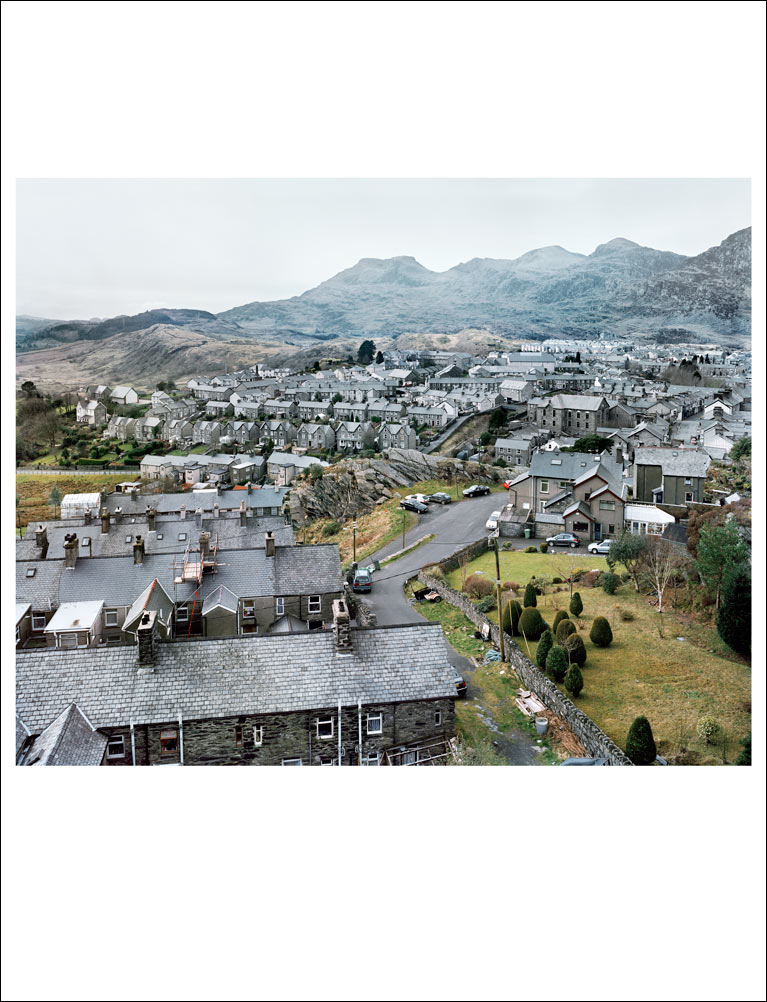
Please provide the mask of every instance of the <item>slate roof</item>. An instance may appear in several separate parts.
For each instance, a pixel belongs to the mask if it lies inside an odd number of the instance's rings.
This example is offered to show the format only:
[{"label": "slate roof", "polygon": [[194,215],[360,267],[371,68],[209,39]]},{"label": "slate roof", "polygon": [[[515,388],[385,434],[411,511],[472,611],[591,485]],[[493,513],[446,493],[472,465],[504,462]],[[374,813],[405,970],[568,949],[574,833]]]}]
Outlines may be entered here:
[{"label": "slate roof", "polygon": [[23,765],[34,766],[95,766],[101,763],[108,740],[107,736],[96,731],[75,703],[71,702],[33,741],[24,758]]},{"label": "slate roof", "polygon": [[204,511],[212,511],[214,504],[218,504],[220,511],[239,509],[241,501],[245,500],[247,508],[282,508],[286,489],[269,486],[254,489],[249,493],[245,490],[223,490],[219,493],[214,490],[206,491],[188,491],[180,493],[154,494],[113,493],[108,495],[103,503],[113,513],[117,507],[122,507],[123,515],[134,513],[144,513],[147,505],[151,505],[160,513],[179,512],[182,504],[186,506],[187,512],[201,506]]},{"label": "slate roof", "polygon": [[634,456],[634,465],[642,465],[661,466],[663,476],[705,477],[710,463],[710,457],[702,450],[686,449],[651,448],[636,448]]},{"label": "slate roof", "polygon": [[532,476],[575,481],[597,466],[601,466],[609,479],[620,481],[620,474],[616,465],[605,456],[599,457],[592,453],[561,452],[557,450],[539,450],[532,457],[528,473]]},{"label": "slate roof", "polygon": [[[55,608],[58,603],[57,598],[60,578],[64,565],[64,560],[49,561],[49,560],[16,561],[16,602],[29,602],[34,610]],[[27,571],[33,567],[35,571],[34,577],[27,577]]]},{"label": "slate roof", "polygon": [[136,647],[96,648],[63,652],[51,648],[17,652],[17,711],[33,734],[48,726],[66,703],[76,702],[95,728],[164,722],[178,719],[179,712],[186,720],[249,714],[284,712],[349,705],[456,697],[455,685],[441,625],[425,623],[388,628],[352,629],[352,652],[337,652],[332,631],[323,631],[165,643],[155,642],[155,672],[137,674]]}]

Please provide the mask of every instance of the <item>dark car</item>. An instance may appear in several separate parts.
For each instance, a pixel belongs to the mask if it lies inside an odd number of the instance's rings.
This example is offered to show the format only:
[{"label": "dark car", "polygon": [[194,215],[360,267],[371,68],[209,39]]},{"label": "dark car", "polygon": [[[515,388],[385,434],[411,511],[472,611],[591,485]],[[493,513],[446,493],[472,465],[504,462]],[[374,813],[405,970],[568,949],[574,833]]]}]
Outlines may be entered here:
[{"label": "dark car", "polygon": [[463,496],[468,498],[482,496],[490,494],[490,489],[488,486],[475,484],[463,490]]},{"label": "dark car", "polygon": [[456,668],[453,666],[453,671],[457,694],[460,697],[465,697],[467,692],[467,684]]},{"label": "dark car", "polygon": [[548,538],[546,541],[549,546],[567,546],[575,548],[581,545],[581,540],[575,535],[571,533],[563,532]]},{"label": "dark car", "polygon": [[370,592],[372,589],[372,577],[370,571],[365,568],[358,568],[355,572],[352,581],[352,590],[355,592]]},{"label": "dark car", "polygon": [[424,513],[428,511],[428,505],[413,499],[403,498],[399,506],[400,508],[418,513]]},{"label": "dark car", "polygon": [[426,501],[432,503],[449,504],[453,501],[450,495],[444,492],[436,492],[436,493],[428,495]]}]

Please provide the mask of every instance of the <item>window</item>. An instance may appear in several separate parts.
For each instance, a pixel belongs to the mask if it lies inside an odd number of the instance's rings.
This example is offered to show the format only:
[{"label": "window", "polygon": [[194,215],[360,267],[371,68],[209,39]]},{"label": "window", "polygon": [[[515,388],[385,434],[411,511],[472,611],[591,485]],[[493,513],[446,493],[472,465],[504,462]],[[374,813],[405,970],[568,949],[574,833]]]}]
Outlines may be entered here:
[{"label": "window", "polygon": [[64,649],[74,649],[80,647],[88,647],[88,635],[75,633],[63,633],[59,635],[60,642],[59,646]]},{"label": "window", "polygon": [[163,539],[163,533],[156,533],[156,539],[159,540]]},{"label": "window", "polygon": [[693,492],[686,492],[685,497],[686,502],[692,502],[694,499]]},{"label": "window", "polygon": [[608,534],[610,535],[614,535],[615,531],[615,525],[613,524],[608,524]]},{"label": "window", "polygon": [[275,613],[278,617],[284,615],[284,597],[275,597]]},{"label": "window", "polygon": [[35,567],[28,567],[26,570],[26,577],[29,578],[35,577],[36,569]]},{"label": "window", "polygon": [[132,540],[132,536],[131,534],[127,534],[125,537],[125,543],[130,543]]},{"label": "window", "polygon": [[181,605],[176,608],[176,622],[180,623],[183,622],[187,622],[189,619],[189,608],[185,605]]},{"label": "window", "polygon": [[118,626],[118,610],[114,609],[106,609],[105,612],[105,626],[110,627],[114,627]]},{"label": "window", "polygon": [[336,766],[336,759],[332,758],[324,757],[320,757],[320,766]]},{"label": "window", "polygon": [[187,534],[186,532],[182,532],[178,534],[178,540],[181,541],[186,541],[187,539]]},{"label": "window", "polygon": [[379,766],[379,756],[378,751],[374,753],[370,753],[366,755],[362,755],[360,760],[361,766]]},{"label": "window", "polygon": [[255,618],[255,600],[251,599],[245,601],[244,599],[242,613],[244,619],[251,619]]},{"label": "window", "polygon": [[441,726],[442,722],[442,711],[438,710],[434,712],[434,724],[437,726]]},{"label": "window", "polygon": [[91,537],[87,536],[84,536],[81,541],[83,546],[88,547],[90,547],[91,543]]},{"label": "window", "polygon": [[540,484],[540,493],[549,493],[549,480],[542,480]]},{"label": "window", "polygon": [[124,736],[118,735],[114,735],[109,738],[107,745],[107,759],[123,758],[125,755],[125,740]]},{"label": "window", "polygon": [[243,727],[240,725],[236,725],[234,729],[235,745],[238,747],[242,747],[243,743]]},{"label": "window", "polygon": [[692,480],[688,478],[689,479],[685,479],[684,484],[685,482],[685,486],[692,486]]},{"label": "window", "polygon": [[263,744],[263,725],[253,726],[253,734],[254,746],[259,747]]},{"label": "window", "polygon": [[310,595],[308,598],[308,610],[309,614],[321,612],[321,595]]},{"label": "window", "polygon": [[284,766],[301,766],[302,762],[301,758],[290,758],[288,759],[283,759],[281,764]]},{"label": "window", "polygon": [[176,728],[162,730],[160,736],[160,745],[161,755],[174,755],[179,751],[178,732]]},{"label": "window", "polygon": [[31,625],[33,631],[39,631],[44,629],[46,624],[46,619],[45,615],[37,615],[33,614],[31,618]]},{"label": "window", "polygon": [[383,730],[383,714],[379,712],[377,713],[368,713],[366,719],[366,731],[368,735],[373,735],[382,734]]},{"label": "window", "polygon": [[333,737],[334,731],[334,721],[332,717],[326,718],[317,719],[316,726],[317,737],[320,739],[329,739]]},{"label": "window", "polygon": [[604,510],[615,511],[615,501],[601,501],[600,499],[599,506],[599,510]]}]

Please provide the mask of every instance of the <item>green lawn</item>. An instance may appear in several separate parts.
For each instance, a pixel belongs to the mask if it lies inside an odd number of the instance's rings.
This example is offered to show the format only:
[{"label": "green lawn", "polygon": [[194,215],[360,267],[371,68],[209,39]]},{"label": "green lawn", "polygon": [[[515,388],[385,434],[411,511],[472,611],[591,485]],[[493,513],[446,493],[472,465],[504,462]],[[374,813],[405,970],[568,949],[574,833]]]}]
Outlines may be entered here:
[{"label": "green lawn", "polygon": [[[720,642],[714,626],[672,609],[662,616],[663,637],[658,633],[661,620],[651,599],[635,592],[631,582],[625,582],[612,597],[598,588],[578,588],[584,605],[581,634],[589,656],[583,671],[585,686],[576,703],[622,748],[632,720],[642,713],[650,720],[660,755],[692,764],[715,764],[735,760],[742,738],[750,731],[751,665]],[[524,586],[533,574],[555,576],[558,558],[538,553],[501,552],[501,578]],[[546,588],[547,594],[538,597],[538,607],[546,621],[552,622],[556,611],[569,606],[569,586],[563,584]],[[712,715],[723,729],[727,745],[707,746],[694,735],[697,722],[702,715]],[[602,650],[591,643],[588,634],[595,615],[607,616],[615,638],[611,646]],[[495,574],[493,553],[484,554],[468,566],[468,573],[481,568],[493,579]],[[605,567],[605,559],[586,556],[582,565],[588,569]],[[460,589],[460,570],[448,574],[449,584]],[[633,621],[623,621],[622,611],[633,615]],[[671,605],[671,592],[665,598]]]}]

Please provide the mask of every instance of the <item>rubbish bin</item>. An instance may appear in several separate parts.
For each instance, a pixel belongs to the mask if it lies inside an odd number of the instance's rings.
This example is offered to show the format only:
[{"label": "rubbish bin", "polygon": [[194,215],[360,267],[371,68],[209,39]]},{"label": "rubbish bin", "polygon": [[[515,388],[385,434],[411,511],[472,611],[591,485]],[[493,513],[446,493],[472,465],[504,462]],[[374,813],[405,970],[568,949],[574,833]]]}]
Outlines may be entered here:
[{"label": "rubbish bin", "polygon": [[544,736],[548,730],[548,722],[547,718],[543,717],[536,717],[535,724],[537,732],[540,736]]},{"label": "rubbish bin", "polygon": [[531,538],[532,530],[529,528],[525,528],[524,531],[524,535],[525,539],[529,539]]}]

